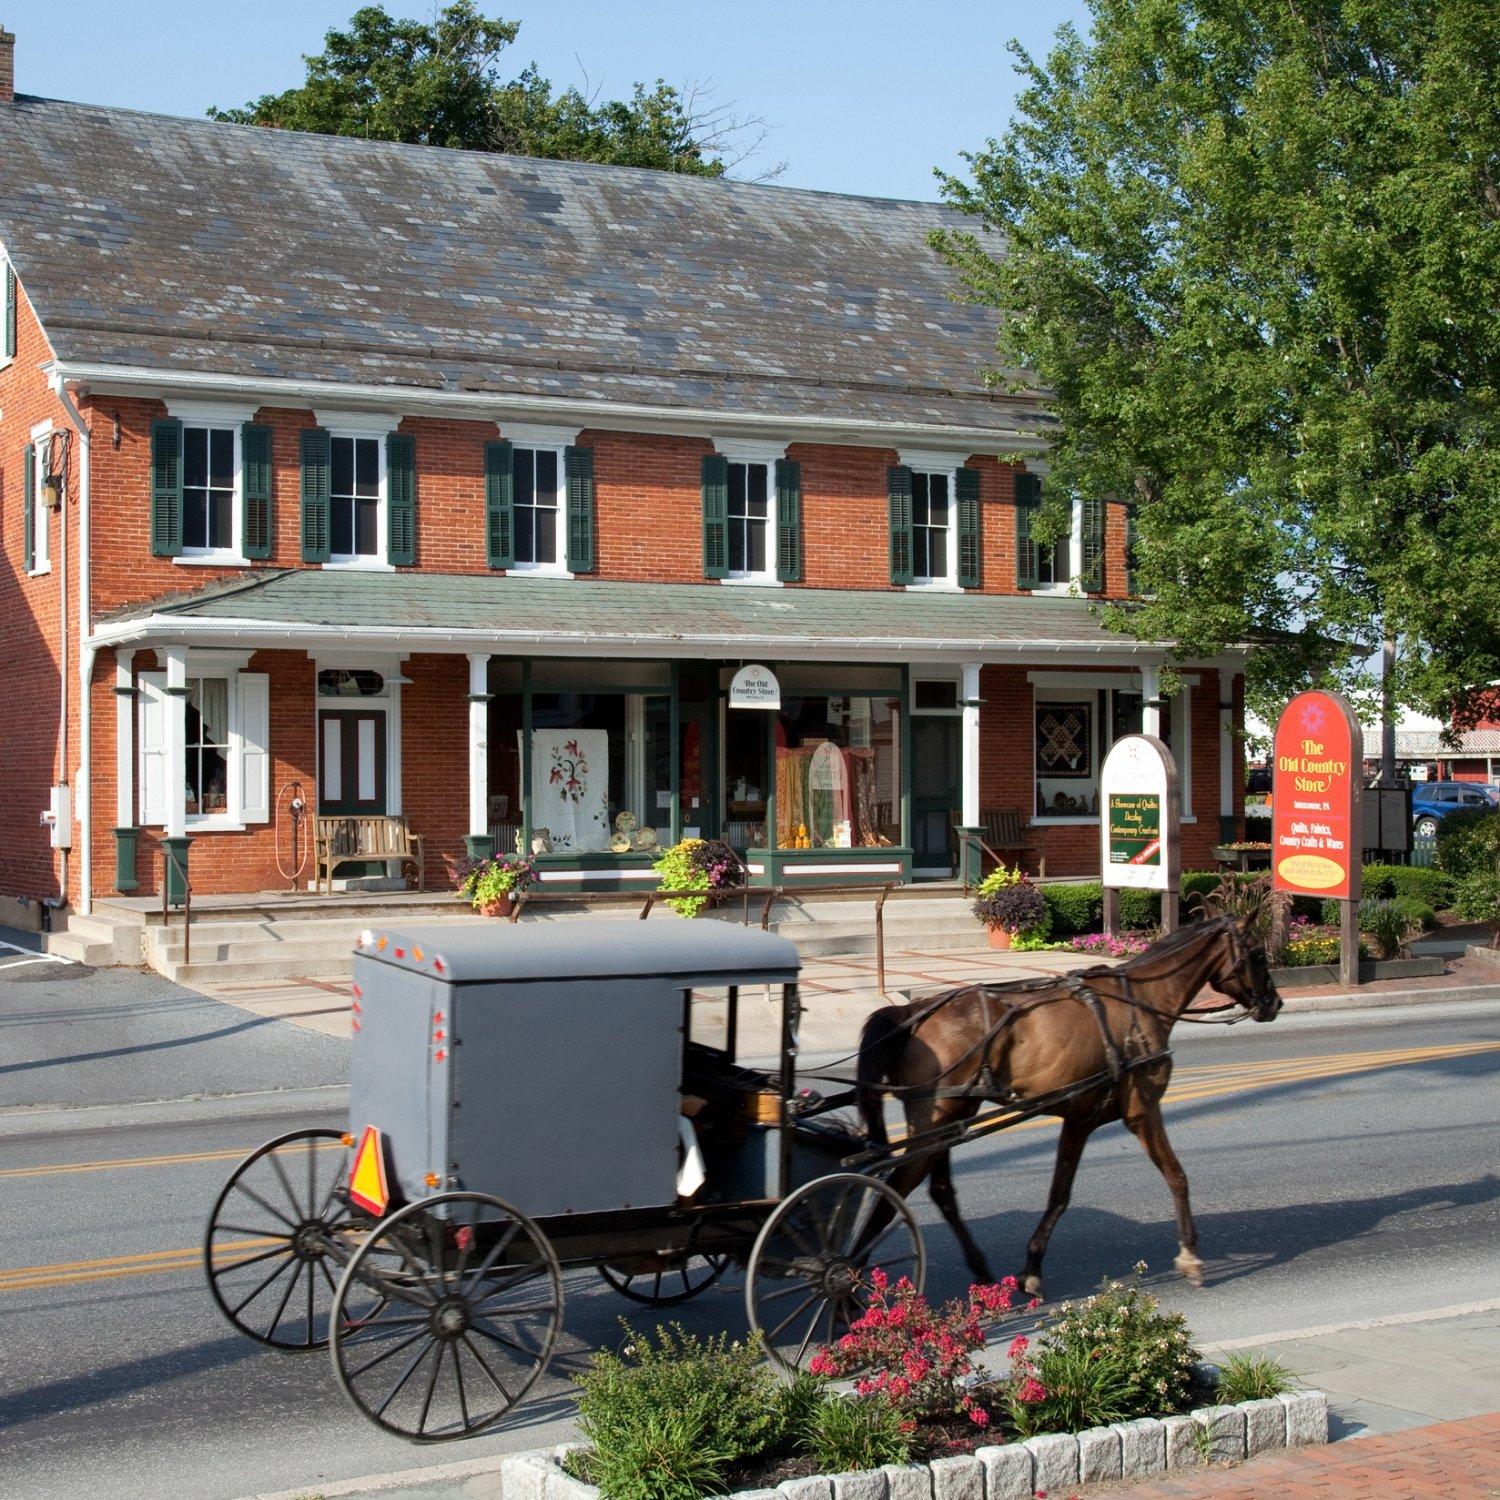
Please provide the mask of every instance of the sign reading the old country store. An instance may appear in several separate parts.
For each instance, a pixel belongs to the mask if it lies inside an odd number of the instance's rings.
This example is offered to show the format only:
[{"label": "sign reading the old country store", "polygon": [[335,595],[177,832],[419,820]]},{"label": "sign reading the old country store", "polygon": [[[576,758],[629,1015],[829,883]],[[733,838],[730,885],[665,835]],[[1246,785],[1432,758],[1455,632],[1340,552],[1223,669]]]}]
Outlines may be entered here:
[{"label": "sign reading the old country store", "polygon": [[1337,694],[1311,690],[1293,698],[1283,712],[1275,730],[1272,799],[1272,870],[1276,890],[1355,902],[1360,894],[1362,731],[1347,700]]},{"label": "sign reading the old country store", "polygon": [[730,684],[728,707],[772,710],[779,710],[781,703],[779,681],[770,669],[762,665],[752,664],[741,667],[735,674]]},{"label": "sign reading the old country store", "polygon": [[1161,740],[1148,735],[1127,735],[1117,741],[1107,756],[1101,772],[1101,803],[1102,879],[1105,887],[1174,891],[1178,877],[1179,796],[1177,770],[1171,752]]}]

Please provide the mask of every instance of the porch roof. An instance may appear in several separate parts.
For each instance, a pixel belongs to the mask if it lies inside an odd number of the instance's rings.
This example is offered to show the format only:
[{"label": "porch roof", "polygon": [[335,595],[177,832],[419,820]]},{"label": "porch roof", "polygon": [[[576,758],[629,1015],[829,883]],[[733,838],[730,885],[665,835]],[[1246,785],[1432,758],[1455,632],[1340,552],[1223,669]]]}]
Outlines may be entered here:
[{"label": "porch roof", "polygon": [[170,645],[319,648],[333,644],[370,651],[519,651],[529,655],[591,656],[640,655],[701,657],[759,655],[832,659],[903,660],[963,658],[1157,655],[1164,647],[1105,628],[1096,607],[1084,598],[987,595],[893,590],[852,590],[622,582],[490,574],[435,574],[300,569],[268,571],[116,614],[96,627],[94,645]]}]

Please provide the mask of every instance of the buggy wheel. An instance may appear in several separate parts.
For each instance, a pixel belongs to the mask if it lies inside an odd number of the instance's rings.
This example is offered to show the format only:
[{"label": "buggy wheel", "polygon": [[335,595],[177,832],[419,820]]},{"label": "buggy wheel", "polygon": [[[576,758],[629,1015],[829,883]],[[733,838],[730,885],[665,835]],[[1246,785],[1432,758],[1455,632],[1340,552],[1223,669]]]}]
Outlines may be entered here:
[{"label": "buggy wheel", "polygon": [[204,1238],[204,1267],[213,1301],[241,1334],[281,1350],[305,1351],[326,1346],[337,1282],[328,1262],[346,1260],[357,1228],[341,1191],[349,1171],[349,1149],[337,1130],[315,1129],[294,1132],[272,1139],[245,1158],[233,1172],[214,1203]]},{"label": "buggy wheel", "polygon": [[695,1297],[718,1281],[731,1262],[727,1254],[686,1252],[669,1255],[646,1255],[628,1264],[600,1263],[597,1268],[601,1276],[616,1292],[633,1301],[650,1306],[662,1307],[680,1304]]},{"label": "buggy wheel", "polygon": [[841,1337],[865,1309],[872,1272],[883,1271],[893,1284],[904,1276],[920,1290],[925,1280],[925,1252],[920,1231],[906,1201],[883,1180],[858,1173],[837,1173],[809,1182],[786,1198],[763,1224],[751,1252],[746,1275],[746,1307],[749,1326],[761,1336],[768,1358],[788,1371],[800,1370],[818,1348]]},{"label": "buggy wheel", "polygon": [[518,1402],[547,1366],[561,1323],[563,1296],[560,1268],[552,1248],[537,1226],[521,1212],[486,1194],[447,1193],[412,1204],[383,1220],[358,1247],[338,1286],[331,1354],[338,1381],[360,1411],[379,1427],[415,1442],[435,1442],[472,1436],[494,1425]]}]

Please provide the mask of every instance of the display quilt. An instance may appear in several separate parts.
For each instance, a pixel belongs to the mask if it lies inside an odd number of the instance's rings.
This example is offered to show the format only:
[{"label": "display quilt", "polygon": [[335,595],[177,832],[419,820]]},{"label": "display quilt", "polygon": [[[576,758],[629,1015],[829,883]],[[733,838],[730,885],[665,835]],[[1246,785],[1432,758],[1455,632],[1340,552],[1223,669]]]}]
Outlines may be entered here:
[{"label": "display quilt", "polygon": [[532,739],[532,829],[547,830],[553,851],[596,852],[609,850],[611,829],[608,812],[608,730],[567,729],[534,729]]}]

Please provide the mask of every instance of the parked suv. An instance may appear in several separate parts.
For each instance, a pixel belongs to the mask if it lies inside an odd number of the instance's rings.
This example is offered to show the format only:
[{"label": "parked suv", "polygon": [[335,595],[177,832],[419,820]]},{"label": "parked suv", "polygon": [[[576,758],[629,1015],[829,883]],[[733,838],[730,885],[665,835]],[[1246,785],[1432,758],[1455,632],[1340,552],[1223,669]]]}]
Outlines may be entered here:
[{"label": "parked suv", "polygon": [[1500,789],[1487,784],[1444,781],[1417,784],[1413,787],[1412,804],[1415,833],[1424,838],[1435,837],[1440,819],[1462,809],[1500,809]]}]

